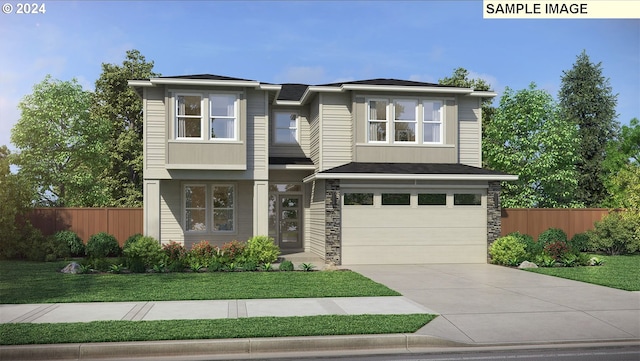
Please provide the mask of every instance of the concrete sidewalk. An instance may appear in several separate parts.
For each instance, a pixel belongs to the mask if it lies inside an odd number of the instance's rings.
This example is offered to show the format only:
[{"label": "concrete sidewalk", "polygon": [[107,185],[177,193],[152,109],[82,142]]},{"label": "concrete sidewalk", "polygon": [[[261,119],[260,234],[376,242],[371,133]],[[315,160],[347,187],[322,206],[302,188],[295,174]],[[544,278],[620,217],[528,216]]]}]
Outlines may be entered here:
[{"label": "concrete sidewalk", "polygon": [[278,317],[293,316],[336,315],[433,313],[433,311],[402,296],[395,297],[360,297],[326,298],[267,299],[189,301],[112,302],[38,304],[0,304],[0,323],[40,323],[85,322],[109,320],[122,320],[137,321],[191,319],[214,319],[274,316]]}]

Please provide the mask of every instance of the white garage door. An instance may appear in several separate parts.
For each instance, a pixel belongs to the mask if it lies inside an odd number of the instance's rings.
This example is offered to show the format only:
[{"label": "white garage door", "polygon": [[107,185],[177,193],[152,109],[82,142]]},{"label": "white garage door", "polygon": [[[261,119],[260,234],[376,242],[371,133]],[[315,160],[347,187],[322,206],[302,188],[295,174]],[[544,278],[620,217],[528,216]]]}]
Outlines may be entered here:
[{"label": "white garage door", "polygon": [[487,227],[486,190],[477,190],[449,191],[438,193],[431,191],[413,191],[409,193],[391,193],[384,191],[343,191],[342,224],[342,264],[417,264],[440,263],[486,263],[487,255]]}]

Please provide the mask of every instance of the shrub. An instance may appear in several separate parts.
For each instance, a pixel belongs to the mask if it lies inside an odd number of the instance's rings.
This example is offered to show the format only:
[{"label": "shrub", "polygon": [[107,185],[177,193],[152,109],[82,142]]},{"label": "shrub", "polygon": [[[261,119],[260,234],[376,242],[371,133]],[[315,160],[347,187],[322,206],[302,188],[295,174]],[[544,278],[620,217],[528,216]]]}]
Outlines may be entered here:
[{"label": "shrub", "polygon": [[288,260],[285,260],[280,263],[279,268],[280,271],[292,271],[294,270],[294,266],[292,262]]},{"label": "shrub", "polygon": [[165,254],[162,249],[158,241],[152,237],[141,237],[133,241],[122,251],[127,259],[127,263],[133,272],[143,272],[150,268],[162,264],[165,258]]},{"label": "shrub", "polygon": [[44,261],[47,255],[50,254],[50,250],[55,247],[45,244],[46,240],[39,229],[37,229],[29,224],[27,224],[22,230],[18,246],[18,256],[26,259],[30,261]]},{"label": "shrub", "polygon": [[68,230],[63,230],[54,234],[53,237],[55,241],[64,244],[68,247],[70,256],[76,257],[85,255],[85,246],[82,240],[75,232]]},{"label": "shrub", "polygon": [[162,249],[166,257],[168,269],[173,272],[179,272],[183,271],[187,264],[186,260],[187,252],[185,247],[181,244],[174,241],[171,242],[162,246]]},{"label": "shrub", "polygon": [[232,263],[244,262],[244,256],[245,244],[236,240],[229,242],[224,244],[217,253],[217,257],[218,261],[224,265],[228,265]]},{"label": "shrub", "polygon": [[198,265],[202,267],[208,267],[213,260],[214,254],[214,247],[206,241],[202,241],[192,246],[191,250],[188,253],[187,259],[190,267],[193,268],[193,266]]},{"label": "shrub", "polygon": [[527,255],[526,246],[517,237],[511,236],[505,236],[498,239],[492,243],[489,249],[489,252],[493,263],[510,266],[514,266],[519,264],[524,261]]},{"label": "shrub", "polygon": [[566,233],[562,230],[557,228],[550,228],[540,234],[538,238],[538,242],[545,246],[550,243],[561,242],[567,243],[567,237]]},{"label": "shrub", "polygon": [[275,262],[280,254],[280,249],[274,242],[273,238],[265,236],[255,236],[247,241],[245,250],[244,251],[244,256],[248,261],[252,261],[258,264],[270,263]]},{"label": "shrub", "polygon": [[143,237],[143,235],[139,233],[137,233],[128,237],[124,244],[123,245],[123,250],[127,248],[132,243]]},{"label": "shrub", "polygon": [[255,261],[251,260],[246,260],[243,265],[242,268],[245,272],[246,271],[252,272],[257,270],[258,269],[258,265]]},{"label": "shrub", "polygon": [[628,212],[613,212],[605,216],[602,220],[595,223],[595,229],[588,233],[589,237],[588,247],[590,251],[601,252],[610,255],[630,254],[640,250],[640,212],[626,211]]},{"label": "shrub", "polygon": [[507,235],[517,238],[519,242],[525,245],[525,249],[527,254],[525,258],[530,261],[532,261],[542,254],[544,250],[542,244],[534,240],[533,237],[527,234],[523,234],[518,232],[514,232]]},{"label": "shrub", "polygon": [[121,250],[117,241],[114,236],[104,232],[102,232],[91,236],[88,241],[85,249],[86,255],[93,259],[97,259],[109,257],[109,256],[114,257],[120,254]]},{"label": "shrub", "polygon": [[583,232],[585,233],[578,233],[573,236],[570,241],[571,246],[574,250],[583,252],[588,250],[589,236],[588,232]]},{"label": "shrub", "polygon": [[573,254],[571,247],[566,242],[558,241],[554,241],[545,245],[544,249],[545,253],[557,261],[561,261],[564,258],[570,254]]}]

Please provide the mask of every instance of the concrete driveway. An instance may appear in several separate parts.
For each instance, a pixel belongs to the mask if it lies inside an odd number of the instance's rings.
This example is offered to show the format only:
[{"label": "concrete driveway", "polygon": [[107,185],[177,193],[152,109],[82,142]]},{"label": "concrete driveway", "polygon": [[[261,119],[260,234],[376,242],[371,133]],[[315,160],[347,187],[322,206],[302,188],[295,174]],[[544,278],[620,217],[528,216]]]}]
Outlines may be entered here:
[{"label": "concrete driveway", "polygon": [[343,265],[397,291],[410,299],[440,314],[438,318],[421,329],[418,333],[471,344],[499,343],[532,343],[620,340],[640,340],[640,292],[632,292],[615,289],[487,264],[439,265]]}]

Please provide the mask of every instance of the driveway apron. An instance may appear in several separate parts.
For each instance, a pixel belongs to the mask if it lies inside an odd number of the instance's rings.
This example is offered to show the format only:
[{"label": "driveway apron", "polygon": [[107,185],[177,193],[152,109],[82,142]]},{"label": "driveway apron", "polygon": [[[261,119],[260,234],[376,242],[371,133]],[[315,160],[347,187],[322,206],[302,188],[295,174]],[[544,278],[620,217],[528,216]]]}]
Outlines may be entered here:
[{"label": "driveway apron", "polygon": [[631,292],[543,275],[489,264],[435,264],[431,265],[357,265],[344,267],[360,273],[401,293],[418,304],[441,314],[417,333],[473,344],[498,343],[564,342],[618,340],[640,340],[640,292]]}]

